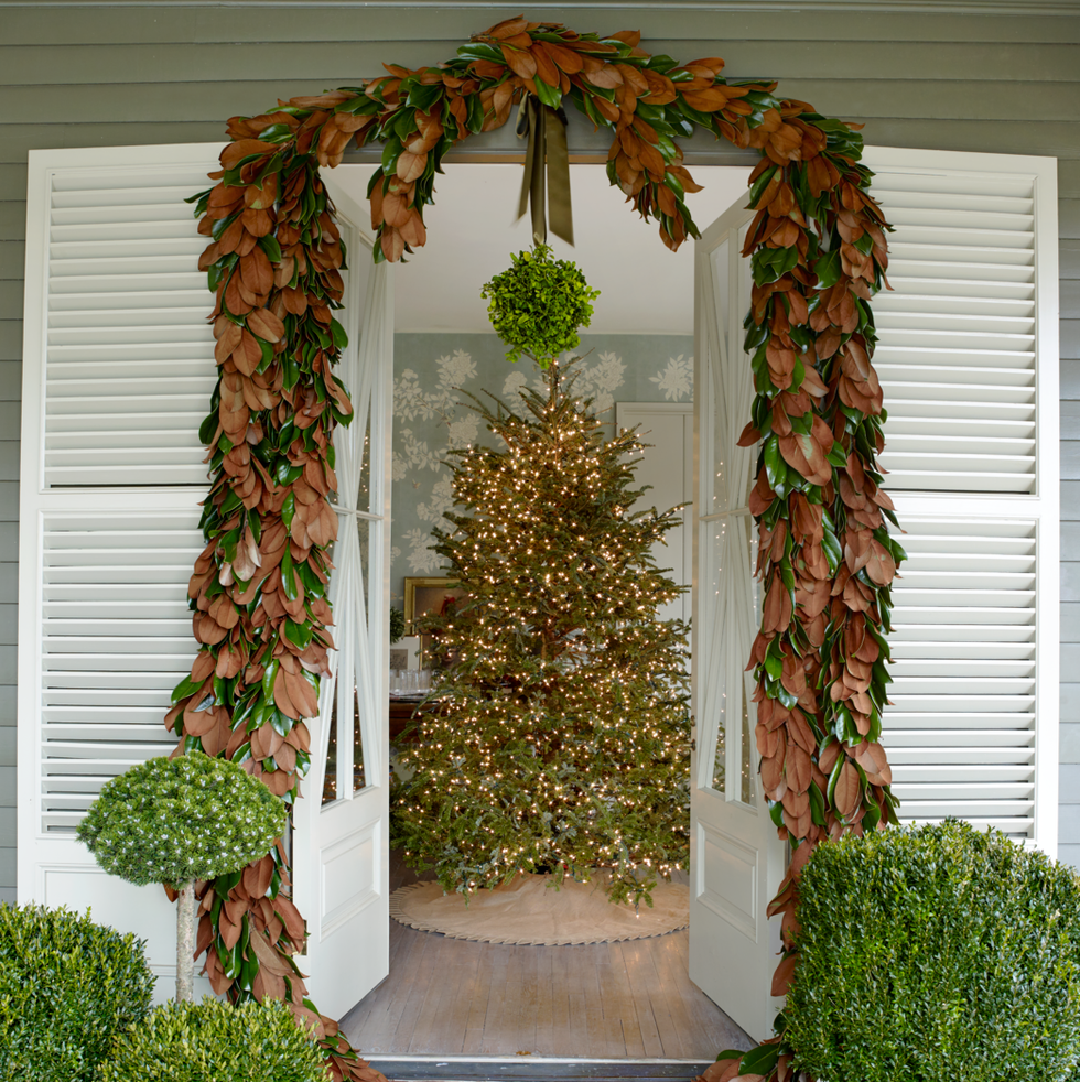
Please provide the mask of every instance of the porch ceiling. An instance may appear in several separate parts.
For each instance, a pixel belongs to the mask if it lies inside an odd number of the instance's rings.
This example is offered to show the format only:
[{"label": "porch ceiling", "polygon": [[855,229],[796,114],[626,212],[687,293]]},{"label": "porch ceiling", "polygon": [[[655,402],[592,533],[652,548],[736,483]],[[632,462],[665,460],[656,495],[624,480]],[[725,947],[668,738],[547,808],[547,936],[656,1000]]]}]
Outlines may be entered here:
[{"label": "porch ceiling", "polygon": [[[485,302],[478,295],[483,284],[510,264],[510,253],[529,246],[529,217],[514,222],[523,167],[513,163],[453,163],[436,182],[436,205],[426,208],[427,244],[398,269],[396,330],[404,332],[489,332]],[[603,165],[573,164],[571,170],[576,246],[572,248],[556,238],[550,240],[557,257],[575,260],[592,286],[601,290],[590,332],[600,333],[691,334],[693,327],[693,243],[686,243],[678,253],[669,252],[659,239],[656,222],[645,223],[632,212],[619,192],[609,186]],[[695,166],[691,172],[705,190],[687,199],[696,222],[703,229],[736,200],[745,197],[747,169],[741,166]],[[362,203],[373,166],[344,164],[334,173]]]}]

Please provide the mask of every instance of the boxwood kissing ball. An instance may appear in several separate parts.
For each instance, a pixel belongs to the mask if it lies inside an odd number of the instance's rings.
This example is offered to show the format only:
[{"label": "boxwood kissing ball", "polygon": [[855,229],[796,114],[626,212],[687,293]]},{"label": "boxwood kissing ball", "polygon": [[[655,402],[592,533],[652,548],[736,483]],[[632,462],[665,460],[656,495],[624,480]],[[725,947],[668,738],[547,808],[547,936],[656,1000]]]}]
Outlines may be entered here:
[{"label": "boxwood kissing ball", "polygon": [[287,816],[283,801],[234,762],[193,751],[176,758],[152,758],[105,784],[77,831],[77,837],[86,844],[104,870],[139,885],[165,883],[174,886],[196,879],[206,879],[233,872],[266,855],[283,832]]},{"label": "boxwood kissing ball", "polygon": [[582,273],[572,261],[553,260],[550,247],[541,246],[512,255],[512,267],[485,283],[480,296],[489,301],[488,315],[497,335],[510,347],[506,357],[515,364],[523,353],[532,356],[544,370],[563,352],[576,348],[580,343],[578,328],[588,326],[593,312],[592,302],[601,295],[599,291],[589,287]]}]

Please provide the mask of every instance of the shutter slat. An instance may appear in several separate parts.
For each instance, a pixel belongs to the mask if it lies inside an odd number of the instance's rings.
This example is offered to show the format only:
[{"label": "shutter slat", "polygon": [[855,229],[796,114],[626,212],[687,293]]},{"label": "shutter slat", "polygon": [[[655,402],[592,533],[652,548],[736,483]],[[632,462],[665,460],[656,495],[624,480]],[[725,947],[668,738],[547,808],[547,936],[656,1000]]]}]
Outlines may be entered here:
[{"label": "shutter slat", "polygon": [[888,639],[892,658],[883,743],[889,753],[901,821],[931,821],[950,815],[978,823],[1003,822],[1008,833],[1027,837],[1033,824],[1037,684],[1035,627],[1037,546],[1035,522],[900,518],[906,533],[898,536],[909,557],[894,588],[894,628]]},{"label": "shutter slat", "polygon": [[[879,342],[876,362],[890,420],[881,464],[889,473],[889,487],[896,491],[1029,493],[1035,491],[1035,334],[1036,326],[1034,177],[1021,174],[963,174],[948,170],[907,173],[895,167],[876,170],[874,191],[895,231],[890,238],[889,278],[894,287],[875,296],[874,313]],[[1032,424],[1020,444],[987,443],[986,437],[1010,438],[1016,434],[1000,429],[1002,421]]]},{"label": "shutter slat", "polygon": [[45,832],[72,831],[104,782],[146,758],[170,753],[177,740],[162,724],[175,685],[188,674],[195,649],[186,602],[186,588],[193,561],[203,547],[196,506],[185,511],[83,515],[45,513],[42,536],[43,611],[41,647],[42,787],[41,824]]},{"label": "shutter slat", "polygon": [[[206,470],[196,431],[207,412],[216,377],[213,334],[206,322],[206,279],[194,264],[207,239],[199,235],[186,197],[209,185],[204,173],[190,168],[151,170],[135,182],[122,170],[74,170],[58,172],[50,189],[46,306],[44,473],[46,487],[206,485]],[[156,439],[158,430],[171,434]]]}]

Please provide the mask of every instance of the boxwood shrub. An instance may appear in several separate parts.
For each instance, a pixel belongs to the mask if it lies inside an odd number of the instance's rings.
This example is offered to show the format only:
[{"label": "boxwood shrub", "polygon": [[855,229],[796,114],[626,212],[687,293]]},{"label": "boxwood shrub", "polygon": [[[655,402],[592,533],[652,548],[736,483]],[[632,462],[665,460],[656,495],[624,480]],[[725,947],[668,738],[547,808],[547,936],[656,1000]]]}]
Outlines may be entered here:
[{"label": "boxwood shrub", "polygon": [[798,1065],[827,1082],[997,1082],[1005,1080],[1071,1081],[1080,1055],[1080,891],[1068,870],[994,832],[982,833],[952,820],[941,825],[890,831],[819,846],[804,868],[800,885],[801,958],[786,1010],[787,1033]]},{"label": "boxwood shrub", "polygon": [[235,1006],[208,997],[201,1004],[175,1003],[153,1009],[146,1018],[117,1039],[111,1056],[99,1066],[98,1082],[329,1082],[324,1060],[315,1045],[299,1027],[290,1009],[278,999]]},{"label": "boxwood shrub", "polygon": [[88,1082],[116,1035],[148,1013],[155,980],[143,955],[144,942],[93,923],[88,916],[62,909],[49,910],[0,904],[0,1078],[32,1082]]}]

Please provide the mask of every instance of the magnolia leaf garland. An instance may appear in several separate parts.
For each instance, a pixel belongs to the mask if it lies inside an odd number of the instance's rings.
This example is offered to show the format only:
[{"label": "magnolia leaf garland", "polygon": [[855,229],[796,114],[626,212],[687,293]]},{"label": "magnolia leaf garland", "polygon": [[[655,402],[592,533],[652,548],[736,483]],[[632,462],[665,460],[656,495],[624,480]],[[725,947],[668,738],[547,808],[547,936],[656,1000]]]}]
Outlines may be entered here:
[{"label": "magnolia leaf garland", "polygon": [[[746,325],[757,393],[744,441],[762,444],[750,507],[758,524],[764,619],[753,652],[762,779],[776,826],[794,848],[789,873],[769,912],[782,914],[785,951],[773,987],[783,995],[795,970],[799,871],[817,841],[895,821],[889,769],[879,740],[885,696],[891,582],[905,553],[887,534],[893,506],[881,487],[882,395],[871,361],[875,338],[870,303],[887,270],[886,222],[869,193],[870,173],[860,162],[862,139],[848,123],[823,117],[804,102],[774,97],[775,83],[726,81],[718,57],[683,64],[639,50],[639,34],[579,34],[556,24],[513,19],[480,34],[439,68],[387,67],[387,75],[319,96],[294,98],[255,118],[233,118],[214,187],[195,198],[200,231],[211,240],[199,262],[217,299],[213,313],[219,380],[200,438],[208,445],[211,483],[202,523],[207,543],[188,588],[199,651],[190,676],[177,687],[168,721],[187,747],[235,759],[287,800],[295,799],[310,756],[309,728],[331,645],[327,547],[335,537],[333,430],[352,416],[349,398],[331,371],[346,338],[332,311],[340,306],[345,255],[318,167],[340,164],[348,144],[382,143],[382,159],[368,186],[377,258],[394,261],[425,243],[424,210],[445,153],[468,135],[502,126],[525,94],[555,108],[567,97],[598,126],[614,129],[607,174],[641,216],[658,220],[661,239],[672,249],[698,233],[682,197],[697,190],[676,141],[699,127],[763,157],[751,176],[750,204],[758,213],[745,239],[755,281]],[[294,956],[303,948],[305,925],[289,899],[288,869],[281,846],[257,865],[202,885],[198,946],[215,989],[235,999],[281,997],[317,1023],[334,1077],[378,1078],[309,1002]],[[784,1081],[794,1069],[781,1038],[746,1062],[725,1058],[711,1068],[713,1080],[749,1070]]]}]

